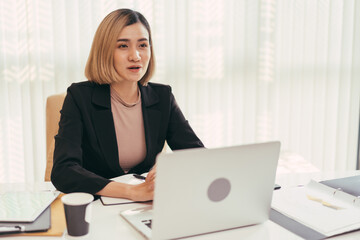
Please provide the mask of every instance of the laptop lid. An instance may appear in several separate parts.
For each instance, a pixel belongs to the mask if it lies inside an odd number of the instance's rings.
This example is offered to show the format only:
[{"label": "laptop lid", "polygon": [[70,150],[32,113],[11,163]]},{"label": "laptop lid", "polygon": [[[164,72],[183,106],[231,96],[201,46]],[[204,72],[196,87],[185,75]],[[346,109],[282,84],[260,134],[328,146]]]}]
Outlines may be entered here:
[{"label": "laptop lid", "polygon": [[8,191],[0,193],[0,222],[31,222],[35,221],[46,208],[56,199],[60,192],[56,191]]},{"label": "laptop lid", "polygon": [[195,235],[261,223],[269,218],[270,208],[280,147],[280,141],[213,149],[192,149],[176,151],[170,154],[160,154],[157,159],[157,175],[155,185],[155,193],[153,205],[152,239],[169,239]]},{"label": "laptop lid", "polygon": [[45,211],[41,213],[39,217],[37,218],[32,222],[0,222],[0,238],[2,234],[16,233],[27,232],[32,232],[47,231],[51,226],[51,208],[52,207],[48,206]]}]

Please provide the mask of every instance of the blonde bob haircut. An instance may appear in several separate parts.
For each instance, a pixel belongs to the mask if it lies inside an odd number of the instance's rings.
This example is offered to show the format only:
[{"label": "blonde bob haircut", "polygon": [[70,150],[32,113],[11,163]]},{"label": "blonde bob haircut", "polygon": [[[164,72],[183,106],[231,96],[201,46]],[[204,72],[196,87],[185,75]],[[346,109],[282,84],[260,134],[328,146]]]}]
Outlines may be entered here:
[{"label": "blonde bob haircut", "polygon": [[100,84],[109,84],[121,81],[120,75],[116,72],[113,61],[114,55],[114,50],[116,46],[117,38],[124,27],[140,22],[147,30],[149,35],[149,42],[151,54],[148,67],[146,72],[139,82],[143,85],[147,85],[147,83],[153,75],[155,68],[155,58],[153,52],[151,32],[149,23],[141,13],[130,9],[118,9],[107,15],[100,24],[95,34],[91,49],[85,69],[85,75],[88,80]]}]

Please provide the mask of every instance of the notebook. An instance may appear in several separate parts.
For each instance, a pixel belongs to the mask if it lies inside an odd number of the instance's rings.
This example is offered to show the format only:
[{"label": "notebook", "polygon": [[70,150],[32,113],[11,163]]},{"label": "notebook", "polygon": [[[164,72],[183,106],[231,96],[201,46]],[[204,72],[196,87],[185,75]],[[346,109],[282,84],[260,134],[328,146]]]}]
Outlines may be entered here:
[{"label": "notebook", "polygon": [[145,207],[132,209],[121,212],[120,215],[144,236],[149,239],[170,239],[191,236],[262,223],[269,218],[270,208],[280,147],[280,141],[247,145],[210,149],[192,149],[175,151],[169,154],[163,153],[157,156],[157,168],[154,199],[153,204]]}]

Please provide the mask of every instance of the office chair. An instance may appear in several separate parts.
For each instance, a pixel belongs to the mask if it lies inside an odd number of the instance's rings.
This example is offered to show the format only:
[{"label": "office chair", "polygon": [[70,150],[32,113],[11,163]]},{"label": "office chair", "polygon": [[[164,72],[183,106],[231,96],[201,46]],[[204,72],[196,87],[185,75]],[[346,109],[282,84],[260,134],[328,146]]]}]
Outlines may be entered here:
[{"label": "office chair", "polygon": [[45,181],[50,181],[51,172],[53,164],[53,154],[55,145],[55,141],[54,137],[58,132],[59,125],[58,124],[60,120],[60,111],[62,107],[66,94],[65,93],[61,93],[61,94],[52,95],[47,98],[46,107],[46,160]]}]

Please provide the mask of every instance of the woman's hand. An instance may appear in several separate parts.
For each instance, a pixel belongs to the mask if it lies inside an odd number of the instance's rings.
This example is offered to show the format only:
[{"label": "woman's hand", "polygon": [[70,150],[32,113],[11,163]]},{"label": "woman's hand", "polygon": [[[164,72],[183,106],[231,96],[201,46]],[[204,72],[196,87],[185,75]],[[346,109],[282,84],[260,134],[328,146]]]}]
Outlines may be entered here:
[{"label": "woman's hand", "polygon": [[134,201],[144,201],[153,200],[154,194],[154,182],[153,180],[149,180],[137,185],[133,185],[124,183],[116,182],[112,181],[103,188],[103,189],[96,193],[96,195],[111,197],[123,198],[130,199]]},{"label": "woman's hand", "polygon": [[156,163],[149,172],[147,176],[145,181],[147,182],[151,181],[155,181],[156,173]]},{"label": "woman's hand", "polygon": [[134,201],[146,201],[153,200],[154,194],[154,188],[156,173],[156,163],[148,174],[144,182],[140,184],[136,185],[132,185],[123,183],[115,182],[111,182],[96,194],[99,195],[113,197],[125,198],[130,199]]},{"label": "woman's hand", "polygon": [[136,185],[131,185],[130,188],[130,199],[134,201],[144,201],[153,200],[154,194],[154,180],[146,180],[146,181],[140,184]]}]

